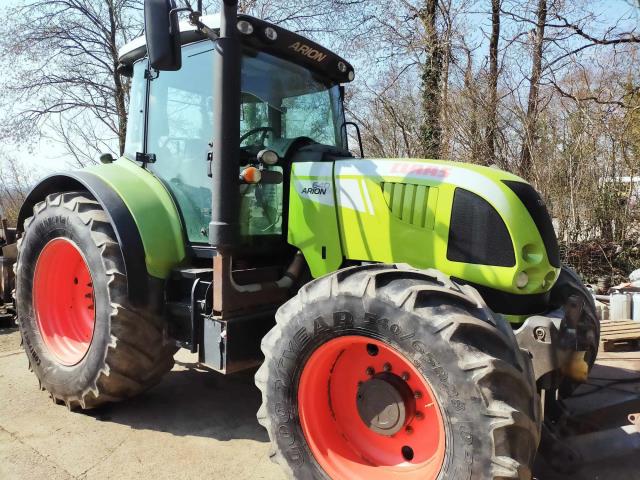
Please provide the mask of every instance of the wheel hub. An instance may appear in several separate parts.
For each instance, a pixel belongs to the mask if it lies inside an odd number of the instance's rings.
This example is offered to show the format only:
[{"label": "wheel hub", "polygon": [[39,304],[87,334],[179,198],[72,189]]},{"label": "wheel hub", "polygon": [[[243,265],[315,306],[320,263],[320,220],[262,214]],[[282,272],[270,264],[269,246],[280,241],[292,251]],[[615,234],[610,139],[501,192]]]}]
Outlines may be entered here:
[{"label": "wheel hub", "polygon": [[446,435],[440,407],[428,381],[415,367],[409,358],[382,341],[364,336],[350,335],[332,339],[316,349],[304,365],[298,389],[298,404],[301,426],[310,449],[315,458],[330,478],[381,480],[392,478],[399,480],[436,480],[445,459]]},{"label": "wheel hub", "polygon": [[95,325],[95,300],[92,276],[84,257],[77,244],[66,238],[56,238],[45,245],[38,258],[33,279],[33,307],[41,337],[48,350],[59,363],[66,366],[76,366],[86,355],[92,342]]},{"label": "wheel hub", "polygon": [[382,373],[366,381],[359,386],[356,399],[357,408],[360,417],[367,427],[376,433],[387,436],[391,436],[399,432],[413,417],[415,413],[415,403],[411,389],[400,377],[389,373]]}]

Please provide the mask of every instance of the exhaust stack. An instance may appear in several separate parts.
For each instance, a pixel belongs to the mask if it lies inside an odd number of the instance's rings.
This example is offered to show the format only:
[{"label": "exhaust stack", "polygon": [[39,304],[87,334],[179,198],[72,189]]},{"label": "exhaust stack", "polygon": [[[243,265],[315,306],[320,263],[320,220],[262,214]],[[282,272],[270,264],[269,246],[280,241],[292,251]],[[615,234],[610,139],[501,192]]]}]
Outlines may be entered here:
[{"label": "exhaust stack", "polygon": [[212,199],[212,215],[209,230],[209,243],[220,252],[228,252],[239,243],[239,188],[238,183],[239,165],[240,113],[241,51],[240,41],[237,30],[237,0],[223,0],[222,10],[220,16],[220,37],[215,44],[214,77],[213,147],[211,153]]}]

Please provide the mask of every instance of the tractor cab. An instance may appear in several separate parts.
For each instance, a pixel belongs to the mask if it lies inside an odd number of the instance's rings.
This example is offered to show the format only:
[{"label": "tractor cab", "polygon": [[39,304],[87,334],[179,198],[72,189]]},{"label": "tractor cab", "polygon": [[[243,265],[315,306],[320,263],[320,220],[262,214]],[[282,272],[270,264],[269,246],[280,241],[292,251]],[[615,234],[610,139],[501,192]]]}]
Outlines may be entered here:
[{"label": "tractor cab", "polygon": [[[304,146],[317,153],[328,153],[336,157],[349,157],[341,84],[354,78],[353,68],[343,59],[307,39],[256,18],[240,15],[235,28],[241,42],[239,107],[235,106],[239,113],[238,174],[241,178],[239,214],[239,242],[255,250],[274,251],[285,241],[285,201],[292,157]],[[166,185],[181,213],[189,243],[198,251],[208,251],[212,204],[212,148],[216,129],[214,112],[223,107],[214,98],[215,44],[191,23],[180,22],[180,70],[158,70],[151,67],[144,36],[123,47],[120,56],[120,71],[132,77],[131,97],[125,157],[139,161]],[[213,38],[219,37],[220,15],[211,15],[199,19]]]}]

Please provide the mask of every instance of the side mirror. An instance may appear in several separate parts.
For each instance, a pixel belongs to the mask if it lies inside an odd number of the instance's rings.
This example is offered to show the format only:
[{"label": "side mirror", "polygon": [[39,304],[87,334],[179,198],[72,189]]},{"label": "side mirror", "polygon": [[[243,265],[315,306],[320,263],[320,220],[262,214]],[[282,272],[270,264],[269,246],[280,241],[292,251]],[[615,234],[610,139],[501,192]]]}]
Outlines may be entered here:
[{"label": "side mirror", "polygon": [[144,12],[145,34],[150,67],[160,71],[175,71],[181,69],[181,47],[178,17],[175,11],[172,13],[176,8],[175,0],[145,0],[144,5]]}]

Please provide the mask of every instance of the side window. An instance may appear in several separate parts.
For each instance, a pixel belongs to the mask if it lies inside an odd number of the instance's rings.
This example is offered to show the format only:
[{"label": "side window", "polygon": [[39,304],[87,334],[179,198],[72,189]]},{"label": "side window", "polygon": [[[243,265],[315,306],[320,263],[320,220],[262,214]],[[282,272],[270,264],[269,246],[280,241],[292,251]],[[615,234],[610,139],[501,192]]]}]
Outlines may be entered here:
[{"label": "side window", "polygon": [[283,100],[283,107],[287,113],[283,118],[283,129],[285,138],[295,138],[301,136],[308,136],[320,143],[331,145],[336,144],[336,133],[333,128],[334,122],[331,101],[328,90],[323,91],[310,93],[294,97],[287,98]]},{"label": "side window", "polygon": [[[282,235],[283,193],[283,184],[260,184],[258,185],[242,185],[240,188],[241,197],[240,212],[240,224],[241,234],[248,237],[278,235]],[[278,166],[272,166],[267,169],[283,173],[282,167]]]},{"label": "side window", "polygon": [[143,152],[143,146],[144,114],[146,89],[146,81],[144,74],[147,64],[146,60],[140,60],[134,64],[134,73],[130,90],[130,102],[128,116],[126,141],[125,144],[125,154],[130,160],[135,160],[137,152]]},{"label": "side window", "polygon": [[[240,126],[241,136],[259,127],[273,127],[269,120],[268,109],[268,105],[257,98],[249,94],[242,94],[241,115],[241,122]],[[243,146],[247,145],[256,140],[260,136],[249,136],[242,143]]]},{"label": "side window", "polygon": [[161,72],[151,82],[149,104],[148,133],[147,152],[156,154],[156,162],[149,165],[149,169],[165,182],[174,195],[184,218],[188,237],[191,242],[203,243],[207,241],[207,231],[211,216],[211,182],[207,174],[207,164],[206,160],[212,133],[213,57],[209,42],[183,47],[183,65],[181,70],[173,72]]}]

